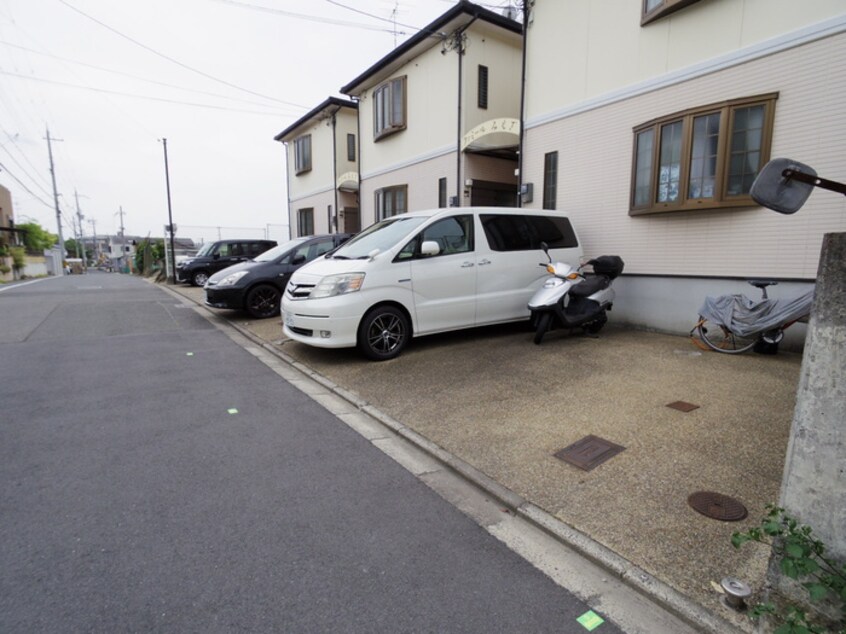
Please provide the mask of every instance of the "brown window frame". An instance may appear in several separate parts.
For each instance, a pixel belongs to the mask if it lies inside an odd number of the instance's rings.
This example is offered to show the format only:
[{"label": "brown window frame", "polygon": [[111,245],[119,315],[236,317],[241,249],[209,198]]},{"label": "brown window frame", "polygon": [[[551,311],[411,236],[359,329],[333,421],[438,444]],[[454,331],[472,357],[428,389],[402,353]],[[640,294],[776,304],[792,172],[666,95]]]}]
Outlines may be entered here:
[{"label": "brown window frame", "polygon": [[314,207],[308,207],[306,208],[301,208],[297,210],[297,232],[298,236],[305,236],[314,235]]},{"label": "brown window frame", "polygon": [[642,8],[641,27],[655,21],[693,4],[700,0],[660,0],[656,6],[651,9],[648,8],[648,0],[642,0]]},{"label": "brown window frame", "polygon": [[448,207],[448,182],[446,177],[441,177],[438,181],[438,208],[444,208]]},{"label": "brown window frame", "polygon": [[[382,83],[373,90],[373,132],[374,141],[378,141],[386,137],[406,129],[407,125],[407,76],[393,78]],[[398,86],[401,91],[402,107],[401,121],[395,121],[393,116],[397,113],[394,108],[394,93]],[[384,99],[389,106],[386,121],[380,121],[380,102]],[[381,104],[381,112],[384,112],[385,104]],[[387,97],[382,96],[387,93]]]},{"label": "brown window frame", "polygon": [[[629,216],[706,209],[749,207],[756,205],[749,194],[732,195],[728,193],[728,183],[731,149],[731,137],[736,113],[739,109],[763,105],[764,112],[760,152],[757,170],[761,169],[769,160],[772,141],[775,105],[779,93],[770,93],[725,101],[689,109],[649,121],[634,128],[629,207]],[[691,187],[690,170],[693,147],[693,126],[694,118],[716,113],[720,115],[716,151],[713,196],[690,199]],[[681,123],[681,140],[679,161],[678,196],[676,201],[658,202],[661,152],[661,137],[662,127]],[[652,131],[652,147],[650,152],[640,155],[650,157],[647,203],[636,204],[636,190],[638,183],[638,168],[648,167],[638,163],[638,135]]]},{"label": "brown window frame", "polygon": [[[295,173],[298,175],[312,170],[312,151],[311,134],[307,134],[294,139],[294,151]],[[307,148],[306,152],[303,148]]]},{"label": "brown window frame", "polygon": [[[408,211],[408,184],[380,188],[374,191],[376,217],[377,221],[383,220]],[[393,202],[393,209],[390,215],[385,215],[385,201],[389,196]],[[396,208],[397,194],[402,192],[404,206],[401,210]]]}]

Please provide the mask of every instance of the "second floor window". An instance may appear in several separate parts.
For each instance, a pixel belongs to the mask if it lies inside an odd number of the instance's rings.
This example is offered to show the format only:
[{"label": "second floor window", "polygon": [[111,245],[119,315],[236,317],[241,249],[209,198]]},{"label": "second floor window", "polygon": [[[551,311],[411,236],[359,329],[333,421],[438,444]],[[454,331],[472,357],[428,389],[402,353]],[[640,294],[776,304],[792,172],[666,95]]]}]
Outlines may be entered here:
[{"label": "second floor window", "polygon": [[400,77],[386,82],[375,89],[373,94],[374,100],[373,108],[374,112],[374,139],[376,140],[405,128],[406,124],[406,77]]},{"label": "second floor window", "polygon": [[647,213],[747,206],[755,205],[749,194],[752,183],[763,165],[769,160],[776,93],[700,107],[654,120],[634,129],[634,150],[630,210],[631,215]]},{"label": "second floor window", "polygon": [[356,162],[356,138],[354,134],[347,134],[347,160],[351,162]]},{"label": "second floor window", "polygon": [[311,147],[311,135],[305,135],[294,140],[295,170],[297,174],[311,170],[312,166]]},{"label": "second floor window", "polygon": [[477,104],[480,109],[488,109],[488,67],[483,65],[478,65],[478,85]]},{"label": "second floor window", "polygon": [[376,203],[376,209],[377,219],[380,220],[408,211],[407,202],[407,185],[399,185],[380,189],[375,191]]}]

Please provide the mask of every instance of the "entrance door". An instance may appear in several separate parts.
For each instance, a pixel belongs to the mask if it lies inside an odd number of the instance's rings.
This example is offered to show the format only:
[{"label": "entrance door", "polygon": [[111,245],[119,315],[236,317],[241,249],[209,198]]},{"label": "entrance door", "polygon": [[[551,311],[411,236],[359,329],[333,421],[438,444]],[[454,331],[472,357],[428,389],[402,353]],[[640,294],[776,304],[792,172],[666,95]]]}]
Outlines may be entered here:
[{"label": "entrance door", "polygon": [[474,179],[471,194],[471,206],[492,207],[514,207],[518,206],[518,190],[516,184],[502,183],[490,181],[485,181]]},{"label": "entrance door", "polygon": [[354,207],[343,207],[343,231],[349,233],[356,233],[360,231],[360,218],[359,209]]}]

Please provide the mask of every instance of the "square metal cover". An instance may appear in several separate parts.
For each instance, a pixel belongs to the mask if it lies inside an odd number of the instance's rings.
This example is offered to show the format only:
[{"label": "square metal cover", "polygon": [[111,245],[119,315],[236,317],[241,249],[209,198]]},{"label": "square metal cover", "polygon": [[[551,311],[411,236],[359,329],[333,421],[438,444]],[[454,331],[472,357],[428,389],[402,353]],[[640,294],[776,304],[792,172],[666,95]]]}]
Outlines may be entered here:
[{"label": "square metal cover", "polygon": [[671,403],[667,404],[667,407],[686,413],[694,410],[699,408],[700,406],[692,403],[681,401],[676,401]]},{"label": "square metal cover", "polygon": [[567,447],[560,450],[553,455],[558,458],[588,472],[589,471],[621,452],[626,448],[594,435],[589,435]]}]

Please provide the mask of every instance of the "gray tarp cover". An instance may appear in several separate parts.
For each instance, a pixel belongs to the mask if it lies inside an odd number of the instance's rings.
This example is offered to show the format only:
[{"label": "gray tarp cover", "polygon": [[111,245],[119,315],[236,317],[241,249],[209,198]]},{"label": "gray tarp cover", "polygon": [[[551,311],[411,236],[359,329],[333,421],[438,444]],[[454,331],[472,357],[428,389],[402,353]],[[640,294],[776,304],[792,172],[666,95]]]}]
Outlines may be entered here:
[{"label": "gray tarp cover", "polygon": [[746,336],[766,331],[809,314],[815,291],[813,289],[802,295],[789,299],[763,299],[755,302],[742,294],[707,297],[699,312],[700,316],[712,322],[726,327],[738,336]]}]

